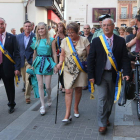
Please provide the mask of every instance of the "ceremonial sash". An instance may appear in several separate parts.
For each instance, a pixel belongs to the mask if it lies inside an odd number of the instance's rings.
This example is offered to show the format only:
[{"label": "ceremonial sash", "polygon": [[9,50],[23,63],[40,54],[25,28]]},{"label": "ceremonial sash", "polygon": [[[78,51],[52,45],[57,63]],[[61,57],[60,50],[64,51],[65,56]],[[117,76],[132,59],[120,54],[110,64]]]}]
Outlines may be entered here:
[{"label": "ceremonial sash", "polygon": [[[13,63],[15,64],[15,62],[12,58],[12,55],[6,50],[0,40],[0,49],[3,54]],[[20,77],[16,75],[15,76],[15,82],[17,87],[20,81]]]},{"label": "ceremonial sash", "polygon": [[122,79],[121,75],[121,71],[118,71],[117,63],[115,58],[110,47],[104,34],[100,36],[99,37],[106,53],[111,64],[115,70],[117,74],[116,82],[115,87],[115,92],[114,103],[116,103],[120,96],[121,88],[121,83]]},{"label": "ceremonial sash", "polygon": [[[81,62],[75,49],[74,46],[70,37],[66,37],[66,40],[71,53],[74,61],[80,71],[87,73],[87,71],[83,66]],[[91,86],[89,91],[92,93],[94,92],[94,88],[93,83],[90,83],[90,87]],[[89,98],[94,99],[94,95],[93,94],[89,96],[91,97]]]}]

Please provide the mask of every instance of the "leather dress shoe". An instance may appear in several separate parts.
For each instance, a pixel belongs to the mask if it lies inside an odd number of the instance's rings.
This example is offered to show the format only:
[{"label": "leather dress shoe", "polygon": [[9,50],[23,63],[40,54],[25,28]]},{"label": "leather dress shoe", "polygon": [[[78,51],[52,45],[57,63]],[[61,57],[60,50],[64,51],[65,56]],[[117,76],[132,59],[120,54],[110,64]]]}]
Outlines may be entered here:
[{"label": "leather dress shoe", "polygon": [[100,134],[105,134],[107,130],[107,127],[100,127],[99,130]]},{"label": "leather dress shoe", "polygon": [[107,126],[110,126],[110,123],[108,119],[107,122]]},{"label": "leather dress shoe", "polygon": [[8,113],[9,111],[9,114],[13,113],[15,111],[14,107],[10,107]]}]

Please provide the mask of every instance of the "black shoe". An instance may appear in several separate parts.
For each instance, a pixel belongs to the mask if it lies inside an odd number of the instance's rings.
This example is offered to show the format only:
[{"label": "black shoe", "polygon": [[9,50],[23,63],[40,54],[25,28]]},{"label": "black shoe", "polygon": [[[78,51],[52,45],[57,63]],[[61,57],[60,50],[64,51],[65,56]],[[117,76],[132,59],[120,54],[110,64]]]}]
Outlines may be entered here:
[{"label": "black shoe", "polygon": [[14,107],[10,107],[8,113],[9,111],[9,114],[13,113],[15,111]]}]

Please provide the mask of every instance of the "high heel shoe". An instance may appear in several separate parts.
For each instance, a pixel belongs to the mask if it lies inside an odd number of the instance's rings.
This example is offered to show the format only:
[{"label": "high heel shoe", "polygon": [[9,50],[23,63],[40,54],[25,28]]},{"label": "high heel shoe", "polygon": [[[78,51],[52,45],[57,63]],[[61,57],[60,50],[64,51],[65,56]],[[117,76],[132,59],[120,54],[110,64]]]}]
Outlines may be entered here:
[{"label": "high heel shoe", "polygon": [[46,107],[42,106],[40,108],[40,113],[42,116],[45,115],[45,108]]},{"label": "high heel shoe", "polygon": [[75,114],[74,112],[74,116],[77,118],[79,118],[80,115],[79,114]]},{"label": "high heel shoe", "polygon": [[72,116],[70,116],[69,119],[63,119],[62,122],[66,124],[72,121]]}]

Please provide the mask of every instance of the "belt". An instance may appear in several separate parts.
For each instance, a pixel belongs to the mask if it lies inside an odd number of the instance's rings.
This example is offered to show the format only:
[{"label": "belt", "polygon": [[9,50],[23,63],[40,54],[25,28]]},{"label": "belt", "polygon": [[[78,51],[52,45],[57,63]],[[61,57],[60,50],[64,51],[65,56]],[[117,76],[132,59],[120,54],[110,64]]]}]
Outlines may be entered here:
[{"label": "belt", "polygon": [[106,72],[112,72],[112,70],[103,70]]},{"label": "belt", "polygon": [[45,57],[51,57],[51,55],[38,55],[36,56]]},{"label": "belt", "polygon": [[[48,57],[51,57],[51,55],[36,55],[42,57],[41,63],[40,67],[39,72],[42,73],[44,66],[45,62],[45,58],[47,58],[48,62],[51,63]],[[47,69],[48,73],[49,72],[53,69],[52,68],[50,63]]]}]

